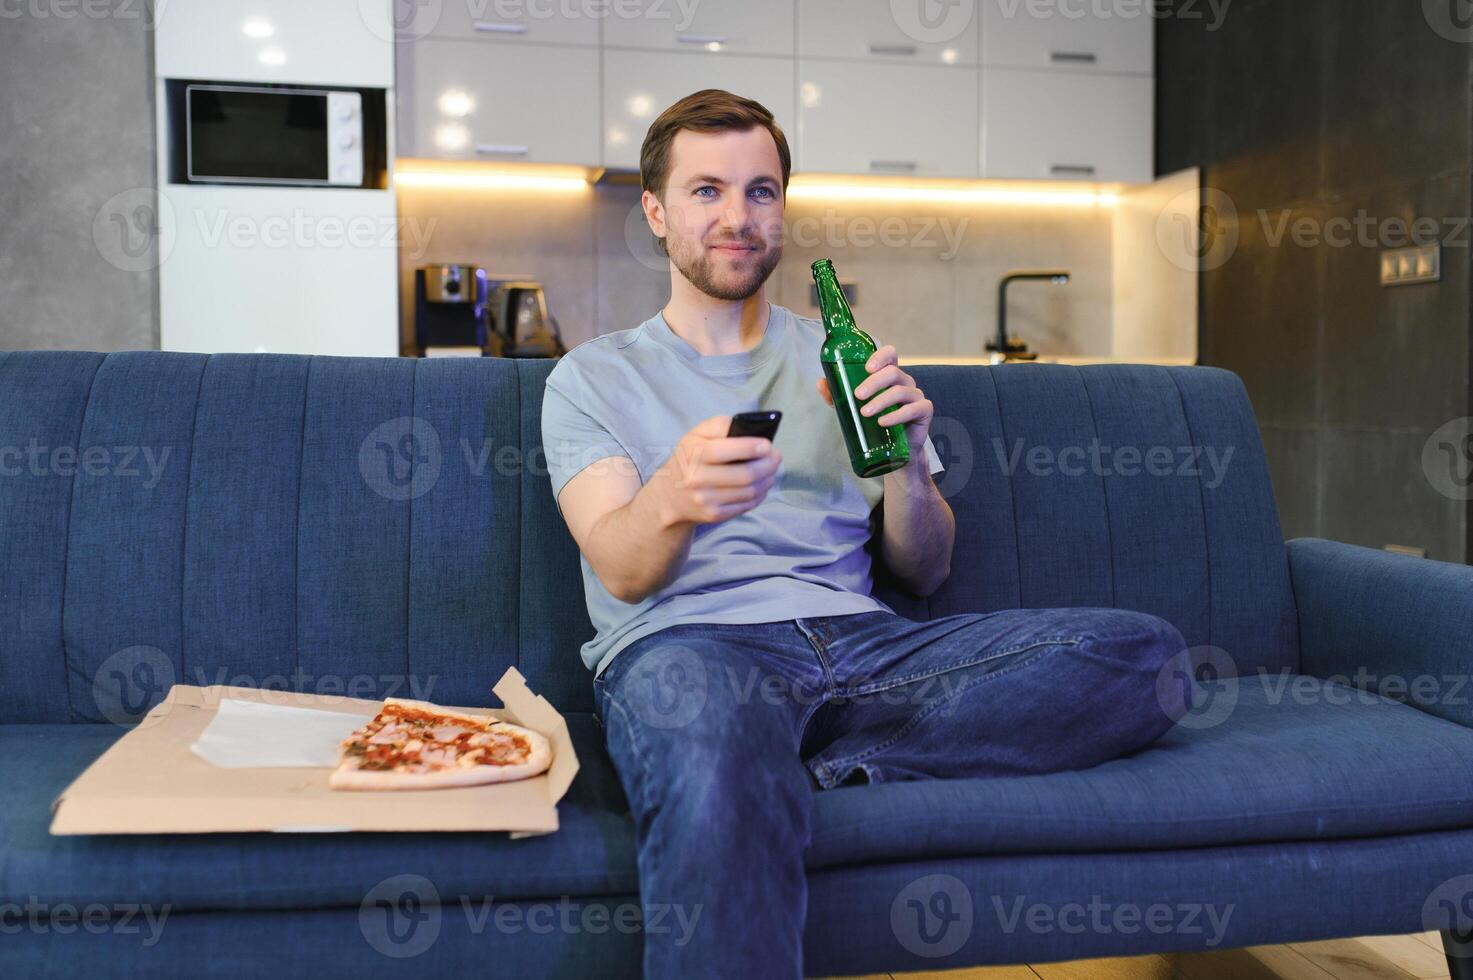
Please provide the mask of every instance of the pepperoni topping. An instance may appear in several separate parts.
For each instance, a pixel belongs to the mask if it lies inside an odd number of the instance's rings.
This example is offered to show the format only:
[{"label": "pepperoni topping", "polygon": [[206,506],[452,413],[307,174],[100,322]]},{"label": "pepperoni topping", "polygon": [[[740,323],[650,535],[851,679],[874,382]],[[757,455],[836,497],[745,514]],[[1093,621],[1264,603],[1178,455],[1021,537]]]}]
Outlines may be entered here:
[{"label": "pepperoni topping", "polygon": [[483,725],[399,705],[385,705],[376,717],[342,742],[345,757],[356,760],[357,768],[371,771],[434,772],[479,765],[510,765],[527,761],[531,748],[527,738],[496,727],[498,723],[490,719]]}]

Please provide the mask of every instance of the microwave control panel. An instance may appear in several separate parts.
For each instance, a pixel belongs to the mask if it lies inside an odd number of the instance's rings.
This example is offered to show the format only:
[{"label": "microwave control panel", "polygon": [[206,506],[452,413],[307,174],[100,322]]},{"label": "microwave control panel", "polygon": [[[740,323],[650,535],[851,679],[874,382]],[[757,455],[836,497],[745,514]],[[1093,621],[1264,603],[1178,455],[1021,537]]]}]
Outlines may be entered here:
[{"label": "microwave control panel", "polygon": [[328,91],[328,182],[335,185],[362,186],[364,166],[362,96],[359,92],[341,91]]}]

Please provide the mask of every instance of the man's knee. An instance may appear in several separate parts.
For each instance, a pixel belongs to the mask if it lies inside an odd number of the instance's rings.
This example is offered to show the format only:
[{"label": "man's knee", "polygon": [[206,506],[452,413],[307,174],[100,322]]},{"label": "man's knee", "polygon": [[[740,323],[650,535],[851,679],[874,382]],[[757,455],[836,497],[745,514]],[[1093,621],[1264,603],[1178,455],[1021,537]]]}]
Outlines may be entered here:
[{"label": "man's knee", "polygon": [[1190,690],[1184,692],[1176,674],[1186,655],[1187,645],[1181,633],[1172,623],[1158,616],[1133,610],[1102,609],[1095,611],[1088,628],[1081,631],[1081,650],[1115,665],[1101,679],[1107,678],[1114,710],[1110,723],[1128,732],[1127,740],[1143,743],[1154,740],[1174,725],[1192,707]]},{"label": "man's knee", "polygon": [[1085,650],[1137,666],[1161,668],[1172,658],[1186,650],[1187,645],[1180,631],[1170,622],[1155,615],[1132,610],[1110,609],[1098,611],[1081,637]]}]

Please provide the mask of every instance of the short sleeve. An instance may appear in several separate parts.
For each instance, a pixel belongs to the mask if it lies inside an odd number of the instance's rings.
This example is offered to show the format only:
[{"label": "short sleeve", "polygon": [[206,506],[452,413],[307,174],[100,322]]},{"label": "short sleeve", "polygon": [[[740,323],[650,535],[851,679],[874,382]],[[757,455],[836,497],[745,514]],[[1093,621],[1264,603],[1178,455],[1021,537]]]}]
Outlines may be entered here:
[{"label": "short sleeve", "polygon": [[562,489],[571,478],[596,461],[613,456],[633,457],[599,420],[587,413],[559,389],[550,384],[545,387],[541,415],[542,438],[555,504]]},{"label": "short sleeve", "polygon": [[944,467],[941,462],[939,455],[928,434],[924,444],[928,459],[929,474],[933,476],[943,471]]}]

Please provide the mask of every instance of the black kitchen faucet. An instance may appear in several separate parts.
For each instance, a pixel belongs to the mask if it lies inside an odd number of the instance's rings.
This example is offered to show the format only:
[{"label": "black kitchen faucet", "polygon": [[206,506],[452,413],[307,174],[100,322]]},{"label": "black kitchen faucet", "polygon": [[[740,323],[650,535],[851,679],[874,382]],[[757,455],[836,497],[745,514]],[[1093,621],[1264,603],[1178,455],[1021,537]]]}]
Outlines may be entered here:
[{"label": "black kitchen faucet", "polygon": [[994,340],[986,344],[986,350],[1001,353],[1004,360],[1036,360],[1037,354],[1029,350],[1027,344],[1021,341],[1010,340],[1007,334],[1007,291],[1010,284],[1016,281],[1047,281],[1057,285],[1068,284],[1071,276],[1068,270],[1018,270],[1009,273],[1003,277],[999,285],[997,309],[997,332]]}]

